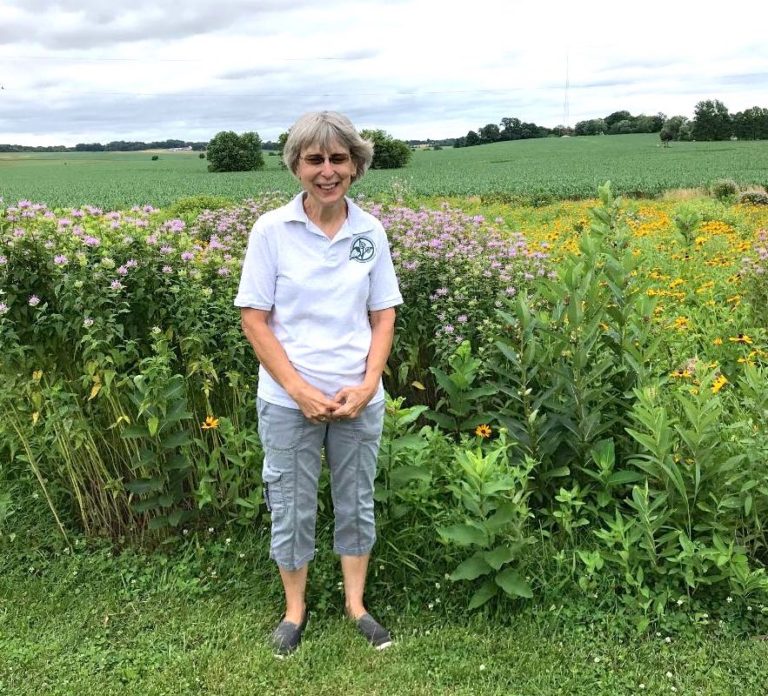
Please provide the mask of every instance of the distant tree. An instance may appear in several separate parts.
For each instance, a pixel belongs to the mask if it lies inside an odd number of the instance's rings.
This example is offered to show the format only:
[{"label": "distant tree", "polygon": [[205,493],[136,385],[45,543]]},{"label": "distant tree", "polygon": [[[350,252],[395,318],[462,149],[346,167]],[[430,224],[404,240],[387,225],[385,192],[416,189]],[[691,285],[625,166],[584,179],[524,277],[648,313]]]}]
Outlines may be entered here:
[{"label": "distant tree", "polygon": [[520,135],[522,139],[526,139],[542,137],[548,133],[547,129],[538,126],[535,123],[523,122],[520,125]]},{"label": "distant tree", "polygon": [[513,117],[505,117],[501,119],[501,140],[515,140],[521,138],[521,123],[520,119]]},{"label": "distant tree", "polygon": [[480,138],[483,143],[490,143],[499,141],[501,137],[499,126],[493,123],[489,123],[479,129],[478,133]]},{"label": "distant tree", "polygon": [[598,118],[600,119],[594,119],[578,122],[575,126],[574,131],[575,135],[596,135],[606,133],[606,124],[604,119]]},{"label": "distant tree", "polygon": [[672,135],[671,140],[682,141],[688,141],[692,139],[692,128],[691,123],[687,117],[680,115],[667,118],[664,122],[662,130]]},{"label": "distant tree", "polygon": [[659,136],[663,146],[665,147],[669,147],[669,142],[673,140],[674,136],[672,130],[664,126],[659,133]]},{"label": "distant tree", "polygon": [[609,132],[611,134],[627,134],[636,132],[635,129],[635,119],[625,119],[614,123]]},{"label": "distant tree", "polygon": [[755,106],[744,111],[734,114],[732,118],[733,128],[733,134],[740,139],[747,140],[761,140],[768,139],[768,109]]},{"label": "distant tree", "polygon": [[256,132],[247,132],[239,135],[232,131],[221,131],[208,143],[207,157],[209,161],[208,170],[212,172],[223,172],[246,171],[261,169],[264,165],[261,149],[261,140]]},{"label": "distant tree", "polygon": [[634,120],[632,132],[639,133],[658,133],[661,129],[663,125],[663,115],[649,116],[642,114],[634,118]]},{"label": "distant tree", "polygon": [[466,146],[472,146],[481,144],[482,141],[479,135],[474,131],[470,130],[465,137]]},{"label": "distant tree", "polygon": [[625,110],[618,111],[606,116],[604,120],[607,132],[614,132],[613,127],[620,122],[625,121],[633,122],[634,118],[630,112]]},{"label": "distant tree", "polygon": [[401,140],[395,139],[383,130],[378,129],[376,130],[364,130],[360,133],[362,137],[373,142],[374,146],[374,151],[373,160],[371,166],[372,169],[391,169],[404,167],[410,159],[411,155],[411,150],[407,143]]},{"label": "distant tree", "polygon": [[458,137],[454,139],[453,147],[456,148],[460,148],[465,147],[467,146],[466,137]]},{"label": "distant tree", "polygon": [[726,106],[720,100],[706,100],[698,102],[694,112],[693,135],[696,140],[709,141],[716,141],[727,140],[732,134],[732,124],[731,117]]}]

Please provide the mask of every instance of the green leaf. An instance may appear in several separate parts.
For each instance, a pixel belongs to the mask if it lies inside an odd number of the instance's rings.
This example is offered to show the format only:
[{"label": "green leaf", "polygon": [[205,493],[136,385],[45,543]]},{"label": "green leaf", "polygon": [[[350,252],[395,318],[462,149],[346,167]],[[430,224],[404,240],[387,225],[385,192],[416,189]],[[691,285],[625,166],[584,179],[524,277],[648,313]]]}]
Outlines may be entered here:
[{"label": "green leaf", "polygon": [[504,590],[508,595],[526,598],[533,598],[533,593],[531,587],[519,574],[516,570],[509,568],[496,575],[495,580],[496,584]]},{"label": "green leaf", "polygon": [[143,424],[136,423],[123,429],[120,434],[123,438],[127,439],[144,438],[149,437],[149,434],[146,428]]},{"label": "green leaf", "polygon": [[171,450],[188,444],[192,442],[192,439],[188,432],[184,430],[180,430],[162,439],[161,445],[164,450]]},{"label": "green leaf", "polygon": [[143,513],[159,507],[159,496],[154,496],[144,500],[134,501],[131,502],[131,508],[138,513]]},{"label": "green leaf", "polygon": [[138,479],[124,484],[126,489],[130,492],[137,494],[141,494],[149,492],[161,491],[165,483],[163,478],[155,477],[157,478],[145,479]]},{"label": "green leaf", "polygon": [[163,465],[163,470],[176,471],[188,468],[190,465],[185,456],[179,452],[169,457],[169,458]]},{"label": "green leaf", "polygon": [[417,405],[409,408],[405,411],[398,414],[397,419],[398,425],[406,425],[411,423],[418,419],[421,414],[429,408],[424,405]]},{"label": "green leaf", "polygon": [[150,530],[156,530],[164,528],[168,526],[168,517],[163,515],[150,519],[148,526]]},{"label": "green leaf", "polygon": [[476,609],[483,605],[496,595],[498,591],[498,588],[492,579],[487,579],[474,594],[469,603],[468,608],[470,610]]},{"label": "green leaf", "polygon": [[147,423],[149,434],[151,436],[155,436],[159,428],[159,418],[153,415],[148,421],[148,425]]},{"label": "green leaf", "polygon": [[431,482],[432,474],[423,468],[416,466],[406,466],[398,467],[390,472],[390,483],[393,487],[400,488],[406,485],[411,481],[418,480],[427,483]]},{"label": "green leaf", "polygon": [[452,581],[467,580],[473,580],[492,571],[492,567],[483,559],[482,553],[477,553],[460,564],[449,577]]},{"label": "green leaf", "polygon": [[493,515],[485,521],[485,527],[491,532],[497,532],[514,520],[517,516],[518,512],[517,506],[513,503],[509,502],[505,502],[498,507]]},{"label": "green leaf", "polygon": [[457,544],[461,546],[468,546],[472,545],[485,546],[487,543],[487,536],[484,532],[477,528],[466,524],[455,524],[448,527],[439,527],[438,532],[443,539]]},{"label": "green leaf", "polygon": [[498,571],[505,564],[514,559],[516,552],[519,547],[512,545],[500,545],[494,549],[483,554],[484,559],[493,569]]},{"label": "green leaf", "polygon": [[454,418],[445,414],[430,410],[425,413],[425,416],[434,422],[443,429],[448,430],[454,430],[456,427],[456,422]]},{"label": "green leaf", "polygon": [[641,474],[639,472],[627,470],[622,470],[612,474],[607,480],[607,484],[610,486],[620,485],[642,481],[645,477]]}]

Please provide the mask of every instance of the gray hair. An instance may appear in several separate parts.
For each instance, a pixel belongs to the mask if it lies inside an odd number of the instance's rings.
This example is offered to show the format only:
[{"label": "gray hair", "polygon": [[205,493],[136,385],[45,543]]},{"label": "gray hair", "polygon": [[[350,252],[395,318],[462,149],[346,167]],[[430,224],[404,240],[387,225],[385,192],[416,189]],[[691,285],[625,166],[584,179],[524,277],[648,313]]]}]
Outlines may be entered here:
[{"label": "gray hair", "polygon": [[370,166],[373,158],[373,143],[362,138],[348,118],[336,111],[309,112],[301,116],[291,128],[283,150],[283,161],[293,174],[297,175],[301,153],[311,147],[317,147],[328,152],[333,142],[337,141],[348,149],[356,170],[355,174],[352,178],[353,182],[361,178]]}]

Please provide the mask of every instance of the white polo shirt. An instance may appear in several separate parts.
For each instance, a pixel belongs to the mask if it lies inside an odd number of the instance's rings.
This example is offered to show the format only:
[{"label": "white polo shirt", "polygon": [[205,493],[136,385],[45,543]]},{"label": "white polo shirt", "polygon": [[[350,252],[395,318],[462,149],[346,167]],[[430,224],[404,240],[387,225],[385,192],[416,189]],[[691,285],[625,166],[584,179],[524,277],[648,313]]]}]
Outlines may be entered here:
[{"label": "white polo shirt", "polygon": [[[309,220],[303,209],[303,192],[286,205],[264,214],[256,221],[250,235],[235,305],[269,311],[268,324],[285,350],[293,366],[304,379],[331,398],[343,387],[360,385],[363,381],[371,342],[371,329],[368,312],[390,308],[402,303],[385,231],[379,221],[346,198],[348,218],[332,240]],[[257,395],[270,403],[295,409],[298,405],[261,365]],[[381,381],[371,404],[384,399]]]}]

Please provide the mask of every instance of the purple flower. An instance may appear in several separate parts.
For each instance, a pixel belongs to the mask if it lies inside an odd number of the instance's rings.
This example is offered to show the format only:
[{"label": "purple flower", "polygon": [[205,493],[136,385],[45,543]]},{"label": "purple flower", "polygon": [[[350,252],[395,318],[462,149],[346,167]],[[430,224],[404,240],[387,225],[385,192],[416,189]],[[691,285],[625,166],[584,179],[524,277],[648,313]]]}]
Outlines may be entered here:
[{"label": "purple flower", "polygon": [[0,315],[7,313],[9,309],[7,304],[4,302],[0,302]]},{"label": "purple flower", "polygon": [[468,319],[467,315],[463,314],[457,317],[457,322],[461,323],[462,324],[467,323]]},{"label": "purple flower", "polygon": [[163,245],[159,250],[161,254],[165,255],[169,254],[173,252],[173,247],[169,245]]},{"label": "purple flower", "polygon": [[121,276],[126,276],[128,273],[128,269],[125,265],[121,265],[123,266],[118,267],[116,272]]},{"label": "purple flower", "polygon": [[448,324],[444,326],[443,325],[442,329],[444,333],[450,334],[454,333],[455,329],[453,325]]},{"label": "purple flower", "polygon": [[99,239],[92,236],[88,236],[84,239],[84,243],[88,246],[92,247],[96,247],[100,245],[100,241]]},{"label": "purple flower", "polygon": [[28,302],[29,306],[34,307],[36,307],[40,302],[40,298],[34,294],[29,297]]},{"label": "purple flower", "polygon": [[4,265],[7,264],[7,257],[3,255],[0,255],[0,265]]},{"label": "purple flower", "polygon": [[122,283],[117,279],[116,279],[112,281],[110,285],[111,289],[116,290],[120,290],[124,287]]},{"label": "purple flower", "polygon": [[173,268],[172,267],[168,265],[164,265],[162,268],[162,272],[165,274],[169,274],[173,272]]},{"label": "purple flower", "polygon": [[134,259],[129,259],[125,264],[126,269],[127,268],[134,268],[138,266],[138,262]]},{"label": "purple flower", "polygon": [[62,254],[54,256],[54,263],[57,265],[63,266],[68,264],[68,260],[66,256]]},{"label": "purple flower", "polygon": [[194,257],[194,253],[189,251],[186,251],[181,254],[181,259],[184,261],[191,261]]},{"label": "purple flower", "polygon": [[230,271],[227,267],[222,267],[218,269],[218,275],[222,276],[226,276],[230,275]]},{"label": "purple flower", "polygon": [[183,220],[179,219],[173,219],[164,223],[163,229],[173,232],[180,232],[184,230],[186,226],[186,224]]}]

